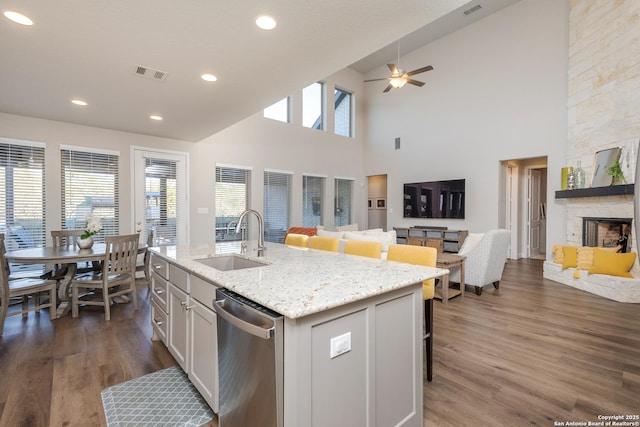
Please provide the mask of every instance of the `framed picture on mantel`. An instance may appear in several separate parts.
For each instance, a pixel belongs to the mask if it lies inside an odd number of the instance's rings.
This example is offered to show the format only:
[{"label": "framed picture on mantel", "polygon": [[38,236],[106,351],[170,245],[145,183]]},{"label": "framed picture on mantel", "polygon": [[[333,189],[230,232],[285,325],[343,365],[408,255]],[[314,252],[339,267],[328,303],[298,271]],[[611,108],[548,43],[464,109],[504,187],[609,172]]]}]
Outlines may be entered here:
[{"label": "framed picture on mantel", "polygon": [[591,187],[601,187],[610,186],[612,183],[612,176],[607,173],[607,169],[613,166],[619,160],[621,153],[621,148],[618,147],[599,151],[595,154],[591,184]]}]

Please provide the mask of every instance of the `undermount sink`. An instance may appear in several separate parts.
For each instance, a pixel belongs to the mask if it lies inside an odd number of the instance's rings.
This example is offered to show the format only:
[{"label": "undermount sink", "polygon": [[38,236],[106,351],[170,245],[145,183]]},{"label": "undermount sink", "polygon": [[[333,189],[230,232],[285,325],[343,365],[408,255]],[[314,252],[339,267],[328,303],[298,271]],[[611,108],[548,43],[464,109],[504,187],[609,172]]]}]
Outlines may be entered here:
[{"label": "undermount sink", "polygon": [[251,260],[234,255],[226,255],[224,256],[212,257],[201,259],[196,259],[195,261],[216,269],[222,271],[229,271],[249,268],[266,266],[266,263]]}]

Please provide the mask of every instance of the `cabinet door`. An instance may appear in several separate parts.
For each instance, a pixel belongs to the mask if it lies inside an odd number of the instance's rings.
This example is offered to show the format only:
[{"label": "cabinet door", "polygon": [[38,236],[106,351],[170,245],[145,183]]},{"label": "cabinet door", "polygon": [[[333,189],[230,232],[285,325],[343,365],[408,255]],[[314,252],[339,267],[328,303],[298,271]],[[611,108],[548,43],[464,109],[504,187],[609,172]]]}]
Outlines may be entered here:
[{"label": "cabinet door", "polygon": [[213,410],[218,414],[218,373],[217,350],[217,326],[215,313],[197,301],[192,299],[189,306],[190,322],[190,349],[189,353],[190,361],[190,367],[189,378]]},{"label": "cabinet door", "polygon": [[169,289],[168,304],[169,330],[168,335],[169,343],[168,348],[170,352],[185,372],[189,373],[188,358],[187,352],[188,350],[188,312],[187,308],[189,300],[188,295],[171,283],[167,284]]}]

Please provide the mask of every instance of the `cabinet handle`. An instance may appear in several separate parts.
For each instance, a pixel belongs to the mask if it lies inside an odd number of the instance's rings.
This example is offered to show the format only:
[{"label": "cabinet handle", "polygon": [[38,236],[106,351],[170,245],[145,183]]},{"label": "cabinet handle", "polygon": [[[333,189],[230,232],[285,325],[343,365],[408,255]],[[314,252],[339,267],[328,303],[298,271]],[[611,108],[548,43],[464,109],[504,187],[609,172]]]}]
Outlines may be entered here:
[{"label": "cabinet handle", "polygon": [[187,303],[186,301],[182,301],[181,300],[180,305],[184,307],[185,305],[186,307]]},{"label": "cabinet handle", "polygon": [[154,288],[154,292],[158,295],[160,295],[164,293],[164,290],[160,288]]},{"label": "cabinet handle", "polygon": [[156,325],[161,326],[165,323],[164,322],[160,320],[154,318],[153,320]]},{"label": "cabinet handle", "polygon": [[196,307],[195,305],[191,306],[187,306],[186,305],[185,310],[188,311]]}]

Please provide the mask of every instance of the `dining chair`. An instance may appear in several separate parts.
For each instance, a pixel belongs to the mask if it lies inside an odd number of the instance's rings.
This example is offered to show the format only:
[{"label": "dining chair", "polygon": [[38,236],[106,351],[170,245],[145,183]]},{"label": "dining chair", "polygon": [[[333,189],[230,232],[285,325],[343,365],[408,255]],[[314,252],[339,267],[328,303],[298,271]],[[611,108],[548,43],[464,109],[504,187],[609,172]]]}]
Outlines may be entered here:
[{"label": "dining chair", "polygon": [[[80,240],[80,236],[84,233],[84,230],[66,229],[64,230],[51,230],[50,234],[51,234],[53,246],[69,249],[71,249],[78,246],[78,240]],[[53,267],[52,276],[50,277],[60,280],[65,276],[67,267],[58,264]],[[77,263],[77,273],[81,273],[91,271],[93,270],[93,266],[86,262]]]},{"label": "dining chair", "polygon": [[339,240],[336,238],[320,236],[311,236],[309,243],[309,248],[314,249],[334,252],[338,252],[339,246]]},{"label": "dining chair", "polygon": [[[27,278],[9,280],[9,274],[8,263],[5,257],[5,235],[0,233],[0,281],[2,282],[0,290],[0,337],[3,333],[5,318],[21,314],[26,318],[29,311],[39,311],[45,308],[49,308],[51,320],[56,318],[56,289],[57,283],[55,280]],[[20,298],[22,304],[21,309],[9,312],[9,308],[12,299]],[[40,294],[45,292],[49,294],[48,301],[43,303],[40,298]],[[29,307],[29,296],[33,301],[33,305]]]},{"label": "dining chair", "polygon": [[380,258],[382,251],[382,244],[379,242],[368,241],[350,240],[346,240],[344,247],[344,253],[347,254],[362,256],[373,258]]},{"label": "dining chair", "polygon": [[[105,320],[110,321],[110,309],[111,299],[115,297],[130,294],[135,309],[137,310],[137,297],[135,285],[135,269],[139,235],[135,234],[115,236],[107,236],[105,240],[105,256],[102,262],[102,271],[81,274],[74,277],[71,282],[72,292],[72,317],[78,317],[79,305],[91,305],[104,306]],[[99,289],[102,295],[100,300]],[[79,290],[83,290],[82,296]]]},{"label": "dining chair", "polygon": [[[431,267],[436,267],[437,253],[437,248],[422,246],[393,244],[389,246],[387,254],[387,260]],[[424,280],[422,284],[424,307],[425,329],[425,335],[424,335],[426,351],[427,379],[430,383],[432,381],[433,349],[433,302],[435,294],[435,279]]]},{"label": "dining chair", "polygon": [[286,237],[285,238],[285,245],[303,247],[308,247],[309,240],[309,236],[307,235],[292,233],[288,233]]},{"label": "dining chair", "polygon": [[137,262],[135,272],[142,271],[147,282],[150,289],[151,284],[150,275],[150,253],[148,249],[153,246],[154,240],[154,234],[153,230],[149,230],[147,237],[147,241],[146,243],[147,247],[144,252],[142,262]]}]

